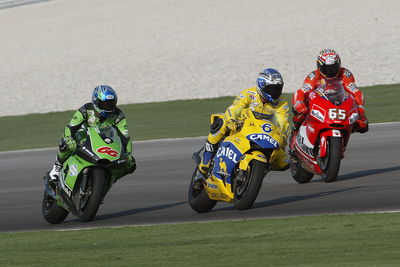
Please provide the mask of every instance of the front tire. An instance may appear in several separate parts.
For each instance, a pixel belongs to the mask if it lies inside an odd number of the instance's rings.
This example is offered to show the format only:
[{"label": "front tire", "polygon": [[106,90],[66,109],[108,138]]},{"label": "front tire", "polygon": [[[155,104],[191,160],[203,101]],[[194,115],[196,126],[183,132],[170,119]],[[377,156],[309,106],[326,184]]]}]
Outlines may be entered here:
[{"label": "front tire", "polygon": [[202,213],[210,211],[216,204],[218,202],[215,200],[211,200],[208,196],[207,192],[204,188],[204,184],[201,180],[197,179],[196,179],[198,175],[198,169],[196,165],[196,168],[193,174],[190,185],[188,194],[189,204],[193,210],[199,213]]},{"label": "front tire", "polygon": [[308,183],[313,178],[314,174],[304,169],[300,161],[294,151],[290,156],[290,168],[291,174],[294,180],[299,183],[301,184]]},{"label": "front tire", "polygon": [[259,192],[262,185],[263,180],[268,164],[257,160],[252,160],[244,176],[242,181],[238,181],[235,177],[233,186],[234,194],[234,205],[238,210],[242,210],[251,208],[257,197]]},{"label": "front tire", "polygon": [[340,167],[341,160],[340,155],[341,155],[342,143],[342,138],[340,137],[330,137],[327,144],[327,148],[328,150],[327,157],[323,159],[320,159],[319,162],[321,168],[324,172],[325,173],[322,177],[323,181],[326,182],[334,182],[337,178]]},{"label": "front tire", "polygon": [[58,205],[57,206],[56,200],[54,200],[45,190],[42,203],[42,214],[44,218],[48,223],[53,224],[58,224],[64,221],[67,216],[68,216],[69,212],[63,208]]},{"label": "front tire", "polygon": [[83,222],[92,221],[94,218],[97,212],[102,199],[106,184],[106,173],[101,169],[93,169],[88,177],[87,176],[86,185],[80,187],[85,189],[80,194],[78,206],[78,215],[79,219]]}]

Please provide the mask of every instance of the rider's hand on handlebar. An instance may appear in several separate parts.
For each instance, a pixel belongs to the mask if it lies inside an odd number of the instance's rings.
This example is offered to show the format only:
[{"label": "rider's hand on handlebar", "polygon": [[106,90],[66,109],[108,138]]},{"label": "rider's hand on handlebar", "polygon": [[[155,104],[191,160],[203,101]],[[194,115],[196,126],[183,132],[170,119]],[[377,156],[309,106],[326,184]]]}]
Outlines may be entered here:
[{"label": "rider's hand on handlebar", "polygon": [[304,102],[299,101],[292,107],[297,111],[300,115],[300,113],[306,115],[308,111],[308,109]]},{"label": "rider's hand on handlebar", "polygon": [[227,128],[231,131],[233,132],[236,131],[241,128],[242,125],[241,125],[239,121],[232,119],[228,121],[227,124]]},{"label": "rider's hand on handlebar", "polygon": [[67,146],[68,150],[73,151],[75,151],[77,147],[77,143],[76,140],[69,136],[63,138],[62,142]]}]

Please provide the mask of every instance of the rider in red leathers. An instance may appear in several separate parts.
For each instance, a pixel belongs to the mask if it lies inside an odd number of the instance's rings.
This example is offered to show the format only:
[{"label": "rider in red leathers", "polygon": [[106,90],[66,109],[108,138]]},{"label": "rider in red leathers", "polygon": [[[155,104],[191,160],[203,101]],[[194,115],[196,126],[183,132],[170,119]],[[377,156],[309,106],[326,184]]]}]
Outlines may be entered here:
[{"label": "rider in red leathers", "polygon": [[295,131],[297,131],[304,120],[308,110],[308,96],[311,91],[316,89],[320,85],[324,83],[328,80],[336,79],[340,81],[347,92],[353,95],[358,106],[359,117],[354,126],[353,131],[363,133],[367,132],[369,128],[367,119],[365,115],[364,100],[363,93],[359,90],[352,73],[345,68],[341,67],[341,61],[339,55],[332,49],[324,49],[318,54],[317,61],[317,69],[308,74],[301,89],[300,89],[292,96],[292,105],[294,114],[293,121]]}]

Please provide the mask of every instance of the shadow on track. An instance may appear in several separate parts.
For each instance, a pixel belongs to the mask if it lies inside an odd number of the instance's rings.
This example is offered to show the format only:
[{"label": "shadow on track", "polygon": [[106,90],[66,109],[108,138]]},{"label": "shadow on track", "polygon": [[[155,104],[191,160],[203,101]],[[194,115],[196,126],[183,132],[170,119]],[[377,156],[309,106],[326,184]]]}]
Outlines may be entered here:
[{"label": "shadow on track", "polygon": [[[330,195],[358,189],[365,187],[363,186],[357,186],[359,187],[355,187],[338,190],[321,192],[317,193],[302,195],[289,196],[262,202],[256,202],[251,209],[255,209],[278,205],[305,200],[323,197]],[[233,207],[227,207],[219,209],[215,209],[215,211],[220,210],[237,210]]]},{"label": "shadow on track", "polygon": [[169,208],[179,206],[187,203],[187,201],[183,201],[185,202],[179,202],[164,204],[150,207],[142,208],[138,208],[126,210],[108,214],[99,215],[95,217],[95,221],[104,220],[120,217],[128,216],[133,215],[139,213],[147,212],[157,210]]},{"label": "shadow on track", "polygon": [[366,176],[380,174],[394,171],[398,171],[400,170],[400,166],[396,166],[396,167],[383,168],[377,169],[372,169],[359,171],[343,175],[339,175],[338,177],[338,181],[348,180],[352,179],[361,178]]}]

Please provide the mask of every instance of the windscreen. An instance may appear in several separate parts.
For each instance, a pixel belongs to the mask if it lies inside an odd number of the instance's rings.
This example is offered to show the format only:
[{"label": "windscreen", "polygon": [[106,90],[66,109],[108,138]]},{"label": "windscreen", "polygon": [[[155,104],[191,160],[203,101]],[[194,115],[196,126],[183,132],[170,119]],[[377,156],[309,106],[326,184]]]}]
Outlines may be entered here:
[{"label": "windscreen", "polygon": [[113,126],[105,125],[106,126],[101,126],[97,129],[99,129],[99,134],[104,141],[108,143],[114,142],[116,138],[118,135],[114,127]]},{"label": "windscreen", "polygon": [[346,99],[347,95],[347,94],[341,83],[339,81],[333,80],[335,81],[328,81],[324,84],[320,85],[317,89],[317,93],[331,102],[336,105],[340,105]]}]

